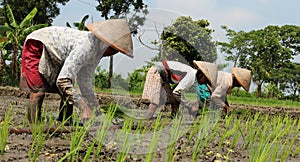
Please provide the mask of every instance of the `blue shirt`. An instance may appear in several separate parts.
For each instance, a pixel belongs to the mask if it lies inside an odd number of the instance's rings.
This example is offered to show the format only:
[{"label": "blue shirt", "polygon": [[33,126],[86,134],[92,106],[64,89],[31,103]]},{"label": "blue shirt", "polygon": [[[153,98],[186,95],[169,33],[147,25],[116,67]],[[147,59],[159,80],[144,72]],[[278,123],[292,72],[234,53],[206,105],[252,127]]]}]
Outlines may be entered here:
[{"label": "blue shirt", "polygon": [[198,101],[202,101],[202,102],[206,100],[210,97],[210,92],[206,84],[200,84],[196,83],[196,92]]}]

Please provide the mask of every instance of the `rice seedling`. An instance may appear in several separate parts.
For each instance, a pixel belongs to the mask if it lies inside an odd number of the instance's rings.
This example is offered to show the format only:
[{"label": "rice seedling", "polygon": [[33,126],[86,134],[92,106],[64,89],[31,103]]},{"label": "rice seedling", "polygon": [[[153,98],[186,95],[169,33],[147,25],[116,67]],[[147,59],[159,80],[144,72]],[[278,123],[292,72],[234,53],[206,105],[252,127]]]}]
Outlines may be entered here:
[{"label": "rice seedling", "polygon": [[6,111],[4,119],[0,124],[0,154],[4,154],[7,142],[7,140],[9,133],[9,125],[11,117],[11,109],[13,108],[10,108]]},{"label": "rice seedling", "polygon": [[[54,121],[52,120],[49,121],[51,122],[48,122],[44,120],[42,120],[42,121],[34,123],[31,124],[31,129],[33,141],[32,142],[31,147],[28,153],[28,161],[36,161],[37,157],[38,159],[39,154],[42,149],[47,137],[48,133],[49,130],[48,129],[45,135],[44,129],[45,127],[50,126],[50,127],[54,125]],[[45,112],[42,112],[42,115],[45,116]]]},{"label": "rice seedling", "polygon": [[[131,150],[136,151],[133,143],[136,142],[145,148],[143,155],[129,156],[131,158],[143,161],[154,161],[159,157],[159,151],[165,151],[167,161],[176,161],[178,156],[190,157],[190,161],[201,161],[204,155],[209,158],[213,158],[217,156],[224,161],[231,161],[238,154],[240,143],[246,153],[245,157],[246,161],[289,161],[294,158],[298,159],[300,154],[300,146],[298,146],[299,139],[300,123],[299,119],[286,116],[260,113],[243,113],[235,114],[233,113],[229,114],[223,119],[213,124],[207,115],[208,112],[202,111],[200,117],[196,118],[192,125],[187,129],[182,129],[182,121],[184,118],[178,117],[173,119],[168,132],[169,140],[162,141],[169,146],[163,150],[159,150],[160,142],[164,132],[163,127],[167,121],[159,114],[155,121],[146,121],[142,120],[134,121],[129,118],[124,118],[124,123],[122,130],[118,129],[117,131],[122,131],[122,133],[117,134],[116,140],[120,145],[119,150],[113,153],[112,157],[107,157],[107,155],[102,155],[108,150],[109,154],[113,151],[109,147],[103,152],[102,148],[108,138],[109,129],[116,112],[117,107],[114,103],[105,114],[103,113],[100,120],[94,119],[83,128],[78,126],[74,133],[70,134],[71,143],[69,149],[65,155],[58,155],[59,161],[101,161],[100,157],[105,156],[105,160],[116,161],[127,161]],[[49,134],[45,135],[42,131],[45,127],[45,123],[40,123],[40,125],[32,126],[33,136],[32,144],[28,156],[28,161],[32,161],[39,160],[44,144],[49,136]],[[95,139],[87,142],[85,141],[88,128],[93,126],[97,122],[99,122],[96,131]],[[5,147],[6,143],[5,134],[3,136],[3,130],[8,127],[9,121],[6,127],[4,126],[6,119],[0,124],[1,132],[1,154],[5,153]],[[144,137],[149,134],[152,134],[149,139],[149,146],[145,145]],[[187,141],[186,145],[188,149],[184,150],[184,144],[180,146],[180,150],[176,150],[179,143]],[[207,151],[212,151],[214,154],[206,155]],[[147,122],[146,124],[151,126],[150,128],[145,126],[143,122]],[[25,118],[24,119],[25,125],[28,124]],[[50,123],[54,122],[52,117]],[[82,150],[87,151],[82,154]],[[133,131],[132,125],[135,126]],[[183,137],[182,141],[179,137]],[[190,134],[186,135],[187,131]]]},{"label": "rice seedling", "polygon": [[234,128],[235,130],[232,141],[230,147],[230,149],[233,149],[237,143],[240,138],[241,134],[238,132],[240,127],[240,120],[237,120],[236,118]]},{"label": "rice seedling", "polygon": [[148,128],[144,126],[144,124],[143,120],[138,120],[135,132],[133,133],[136,135],[137,139],[136,138],[137,142],[137,143],[141,142],[142,138],[143,139],[147,129]]},{"label": "rice seedling", "polygon": [[[192,156],[192,161],[196,161],[197,158],[199,154],[202,150],[200,147],[202,143],[202,139],[204,139],[206,137],[207,141],[204,143],[207,144],[208,139],[207,137],[209,137],[208,133],[210,132],[212,127],[210,126],[214,125],[215,126],[219,119],[212,119],[214,120],[210,119],[213,118],[217,117],[215,115],[211,115],[211,113],[216,113],[214,112],[206,112],[208,113],[204,113],[199,122],[199,124],[198,128],[199,128],[194,150]],[[202,145],[203,148],[205,145]]]},{"label": "rice seedling", "polygon": [[285,127],[284,129],[286,136],[286,138],[282,145],[281,150],[281,154],[280,161],[285,161],[291,153],[292,151],[293,153],[293,148],[295,144],[298,137],[299,130],[293,128],[297,127],[297,120],[294,120],[294,121],[289,117],[284,118],[287,119],[285,123]]},{"label": "rice seedling", "polygon": [[[300,146],[296,146],[298,147],[295,147],[294,151],[293,149],[292,157],[296,157],[296,156],[300,155]],[[295,133],[296,132],[299,132],[300,130],[300,119],[298,119],[296,126],[297,124],[297,128],[295,129]],[[299,137],[298,133],[295,135],[297,136],[298,135]]]},{"label": "rice seedling", "polygon": [[[90,156],[92,153],[94,149],[95,143],[96,145],[97,140],[93,140],[93,141],[89,147],[88,148],[85,154],[83,161],[85,162],[89,161]],[[95,119],[97,117],[93,116],[92,117],[86,125],[89,125],[89,127],[93,127],[91,126],[96,122]],[[92,113],[95,114],[95,111]]]},{"label": "rice seedling", "polygon": [[[199,128],[197,127],[199,120],[199,118],[195,118],[197,119],[193,122],[193,125],[187,130],[188,132],[191,128],[192,130],[190,133],[189,137],[187,141],[187,143],[188,145],[197,132]],[[206,102],[204,102],[204,104],[201,110],[201,114],[205,114],[205,113],[207,110],[206,106]]]},{"label": "rice seedling", "polygon": [[197,119],[193,122],[193,125],[188,129],[191,129],[190,134],[187,141],[187,144],[190,144],[190,142],[193,138],[197,132],[199,128],[198,128],[197,124],[198,125],[199,118],[195,118]]},{"label": "rice seedling", "polygon": [[70,158],[69,161],[74,161],[78,159],[78,152],[82,147],[83,142],[84,138],[87,133],[87,131],[91,125],[90,122],[89,122],[82,127],[80,126],[78,120],[79,122],[79,118],[77,114],[78,113],[74,113],[73,118],[74,116],[74,121],[73,125],[75,125],[75,130],[76,131],[72,132],[70,148],[70,151],[61,159],[59,160],[61,161],[69,157]]},{"label": "rice seedling", "polygon": [[300,146],[297,146],[294,150],[292,154],[293,159],[294,158],[299,155],[300,155]]},{"label": "rice seedling", "polygon": [[130,131],[132,130],[133,120],[132,118],[127,118],[124,123],[120,134],[122,134],[122,138],[118,138],[122,144],[121,149],[119,152],[118,156],[117,154],[117,159],[116,161],[120,162],[125,161],[126,158],[130,149],[131,149],[134,138],[129,138],[131,137],[130,134],[131,134]]},{"label": "rice seedling", "polygon": [[167,152],[167,162],[174,161],[176,154],[176,152],[174,155],[176,141],[183,135],[183,130],[185,129],[181,129],[184,127],[182,127],[183,115],[178,115],[178,113],[172,121],[172,124],[170,130],[170,137],[169,146]]},{"label": "rice seedling", "polygon": [[110,105],[108,110],[107,113],[101,115],[101,119],[97,119],[100,120],[95,122],[100,122],[98,128],[98,130],[96,134],[95,140],[98,141],[97,144],[97,149],[95,154],[97,159],[99,157],[99,153],[100,153],[104,142],[112,121],[114,117],[115,113],[117,109],[117,105]]},{"label": "rice seedling", "polygon": [[[166,122],[167,121],[162,119],[162,114],[160,113],[159,112],[156,118],[155,123],[156,124],[154,124],[152,132],[150,141],[147,152],[146,158],[146,162],[150,162],[153,161],[155,154],[156,147],[158,143],[162,130],[162,129]],[[161,124],[162,123],[164,124]]]},{"label": "rice seedling", "polygon": [[[254,128],[257,128],[256,122],[257,123],[259,116],[260,118],[260,113],[256,113],[253,118],[253,120],[252,121],[252,116],[248,116],[248,117],[245,124],[243,131],[240,126],[238,129],[239,131],[242,136],[243,140],[243,148],[246,149],[249,147],[250,143],[254,141],[255,139],[255,135],[257,131],[258,130]],[[244,134],[243,132],[248,132]]]},{"label": "rice seedling", "polygon": [[[221,137],[219,143],[219,149],[223,144],[225,139],[229,138],[231,135],[235,134],[237,130],[237,126],[235,122],[234,123],[233,127],[232,124],[232,123],[234,119],[232,115],[228,115],[230,116],[226,116],[225,121],[225,130],[221,135]],[[232,128],[230,129],[231,126]]]},{"label": "rice seedling", "polygon": [[218,125],[217,123],[212,130],[211,130],[209,135],[207,136],[206,137],[203,143],[201,149],[200,147],[199,152],[200,154],[203,150],[203,149],[207,148],[207,147],[210,141],[211,142],[215,141],[216,138],[219,133],[218,128],[219,130]]},{"label": "rice seedling", "polygon": [[[277,118],[275,118],[272,120],[268,122],[266,117],[263,123],[264,127],[263,131],[261,132],[259,136],[260,136],[257,143],[257,146],[253,145],[251,147],[251,152],[250,161],[262,161],[271,160],[269,159],[268,159],[272,152],[274,155],[274,149],[273,151],[274,145],[276,149],[276,147],[279,147],[275,145],[283,144],[281,142],[283,138],[290,130],[286,128],[284,128],[284,125],[289,125],[289,123],[284,123],[281,117]],[[267,129],[272,128],[269,130]]]}]

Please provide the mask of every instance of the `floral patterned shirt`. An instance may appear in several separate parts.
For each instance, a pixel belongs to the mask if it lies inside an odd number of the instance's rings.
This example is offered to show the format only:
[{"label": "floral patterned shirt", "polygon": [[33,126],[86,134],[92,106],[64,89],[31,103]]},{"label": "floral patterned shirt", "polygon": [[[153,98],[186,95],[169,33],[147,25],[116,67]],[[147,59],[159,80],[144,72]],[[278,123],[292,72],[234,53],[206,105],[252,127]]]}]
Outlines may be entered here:
[{"label": "floral patterned shirt", "polygon": [[103,51],[108,45],[102,41],[95,36],[89,31],[81,31],[66,27],[62,27],[52,26],[50,27],[46,27],[35,31],[28,35],[26,40],[30,39],[39,40],[44,44],[44,48],[42,56],[39,65],[39,71],[46,79],[50,85],[57,84],[57,80],[66,78],[70,79],[74,87],[75,80],[77,80],[82,96],[88,100],[89,106],[99,106],[95,96],[92,81],[92,75],[100,61],[103,56]]}]

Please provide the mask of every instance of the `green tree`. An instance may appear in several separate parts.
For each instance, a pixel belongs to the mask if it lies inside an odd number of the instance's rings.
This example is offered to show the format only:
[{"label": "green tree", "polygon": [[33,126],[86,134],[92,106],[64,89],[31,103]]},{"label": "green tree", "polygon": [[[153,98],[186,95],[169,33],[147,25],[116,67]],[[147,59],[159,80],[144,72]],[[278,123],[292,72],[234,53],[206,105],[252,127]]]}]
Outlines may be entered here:
[{"label": "green tree", "polygon": [[279,83],[280,89],[282,92],[286,92],[288,95],[289,93],[292,98],[293,99],[297,99],[297,95],[299,95],[300,85],[300,72],[299,74],[300,68],[300,64],[291,62],[286,62],[280,68],[276,69],[271,72],[272,77],[272,81]]},{"label": "green tree", "polygon": [[[209,26],[209,22],[203,19],[199,20],[194,20],[188,16],[181,16],[176,19],[172,25],[164,28],[161,37],[162,42],[160,45],[160,51],[159,58],[155,58],[156,60],[160,60],[164,59],[184,62],[186,60],[188,64],[193,65],[192,60],[202,60],[210,62],[214,62],[217,58],[217,52],[215,43],[212,39],[211,34],[215,31],[207,27]],[[178,58],[178,54],[183,57],[182,60]]]},{"label": "green tree", "polygon": [[[38,0],[40,1],[32,0],[3,0],[1,4],[3,6],[10,5],[15,17],[16,21],[17,22],[21,22],[25,17],[33,8],[37,8],[39,12],[36,15],[33,20],[34,23],[39,24],[46,24],[51,25],[51,22],[52,24],[54,18],[59,15],[60,11],[59,7],[58,9],[58,4],[66,5],[65,4],[70,0]],[[1,11],[1,8],[0,10],[0,14],[3,13],[0,16],[6,17],[5,12]],[[0,20],[3,25],[5,21],[6,23],[6,20]]]},{"label": "green tree", "polygon": [[[79,30],[87,31],[88,30],[85,25],[86,20],[89,18],[89,15],[85,15],[80,22],[74,22],[73,24],[76,28],[77,26],[78,31]],[[66,21],[66,26],[71,28],[71,25],[67,22]]]},{"label": "green tree", "polygon": [[97,87],[101,87],[99,88],[104,89],[109,88],[108,85],[109,77],[109,73],[104,69],[101,70],[99,65],[96,69],[95,74],[94,72],[95,86]]},{"label": "green tree", "polygon": [[[299,53],[299,43],[298,38],[294,38],[300,33],[299,27],[293,26],[294,27],[286,26],[281,27],[277,26],[268,26],[263,29],[257,30],[253,30],[249,32],[236,32],[232,30],[228,29],[224,27],[227,32],[227,36],[229,40],[229,43],[220,42],[217,44],[221,45],[221,51],[226,53],[228,56],[225,58],[232,61],[237,64],[236,66],[247,68],[251,70],[253,75],[252,80],[256,83],[257,87],[257,96],[260,97],[261,95],[261,89],[263,84],[272,80],[272,78],[274,82],[274,79],[272,75],[272,71],[279,70],[286,63],[290,63],[293,57]],[[274,83],[279,84],[276,81]]]},{"label": "green tree", "polygon": [[225,59],[226,61],[230,61],[234,62],[233,67],[237,67],[239,61],[244,61],[243,57],[246,52],[247,54],[249,49],[248,44],[250,40],[246,38],[248,37],[244,31],[241,31],[237,32],[231,29],[227,28],[227,26],[221,26],[221,28],[225,30],[227,38],[231,41],[227,42],[217,42],[217,46],[218,44],[220,47],[220,51],[226,53],[226,57]]},{"label": "green tree", "polygon": [[13,82],[19,81],[18,80],[19,64],[18,62],[20,58],[21,54],[21,49],[24,41],[27,35],[33,31],[43,27],[47,26],[47,24],[40,24],[34,25],[33,26],[32,21],[37,12],[37,9],[35,8],[22,20],[20,24],[18,24],[9,5],[8,5],[4,8],[6,8],[6,12],[9,24],[5,23],[4,25],[0,25],[0,33],[2,33],[3,37],[3,38],[7,38],[3,45],[3,49],[13,52],[8,52],[9,56],[8,59],[10,59],[11,63],[10,73],[14,79]]},{"label": "green tree", "polygon": [[[96,6],[97,11],[100,11],[102,17],[106,18],[104,19],[118,18],[122,18],[129,17],[129,20],[128,20],[132,33],[136,35],[138,28],[139,25],[143,25],[145,20],[145,16],[141,16],[141,12],[144,15],[148,13],[147,9],[147,5],[142,1],[144,0],[95,0],[100,4]],[[113,56],[110,56],[109,73],[110,79],[113,76]],[[111,87],[111,82],[112,78],[110,80],[109,84]]]},{"label": "green tree", "polygon": [[132,72],[134,73],[128,73],[128,78],[127,78],[129,86],[129,90],[135,92],[142,92],[144,87],[144,85],[146,78],[147,73],[153,64],[148,64],[138,69],[136,69]]}]

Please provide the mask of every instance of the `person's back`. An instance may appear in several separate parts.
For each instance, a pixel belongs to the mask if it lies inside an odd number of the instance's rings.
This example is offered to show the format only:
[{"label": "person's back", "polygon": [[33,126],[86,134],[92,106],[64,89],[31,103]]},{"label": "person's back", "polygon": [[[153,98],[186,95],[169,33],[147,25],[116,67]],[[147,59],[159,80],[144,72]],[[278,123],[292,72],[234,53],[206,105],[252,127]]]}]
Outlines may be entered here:
[{"label": "person's back", "polygon": [[82,48],[84,46],[85,50],[87,50],[87,51],[92,48],[91,44],[95,45],[91,41],[91,40],[95,40],[96,38],[91,32],[87,31],[82,31],[75,29],[74,29],[67,27],[52,26],[48,27],[42,28],[33,32],[27,36],[26,40],[31,39],[37,40],[42,42],[45,46],[49,52],[50,52],[60,60],[64,60],[70,53],[74,48],[78,47]]}]

